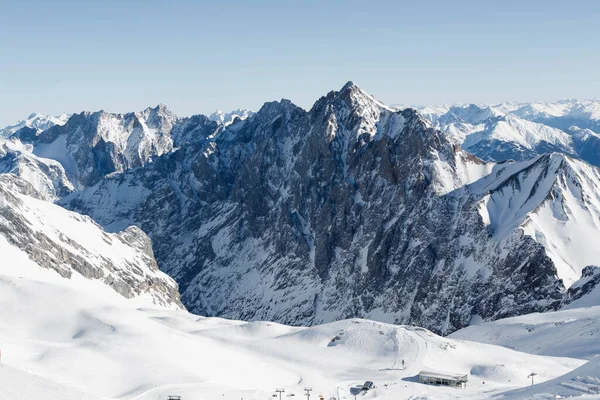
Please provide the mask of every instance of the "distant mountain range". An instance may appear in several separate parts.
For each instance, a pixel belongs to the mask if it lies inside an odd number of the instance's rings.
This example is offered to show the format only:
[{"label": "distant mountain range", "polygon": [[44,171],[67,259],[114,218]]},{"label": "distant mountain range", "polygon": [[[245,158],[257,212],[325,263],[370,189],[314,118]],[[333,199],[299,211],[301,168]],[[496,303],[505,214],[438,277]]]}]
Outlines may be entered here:
[{"label": "distant mountain range", "polygon": [[[600,193],[599,101],[575,101],[487,106],[472,105],[398,110],[379,102],[350,81],[342,89],[325,94],[307,111],[286,100],[267,103],[256,113],[245,111],[179,118],[162,105],[133,113],[82,112],[67,119],[38,117],[49,125],[25,123],[4,130],[0,151],[0,168],[7,192],[48,201],[90,217],[109,232],[121,232],[133,224],[150,237],[158,266],[178,282],[184,306],[199,314],[249,320],[268,320],[307,325],[352,317],[364,317],[389,322],[417,324],[445,334],[468,325],[473,320],[490,320],[538,311],[556,310],[595,291],[597,281],[585,275],[600,263]],[[167,283],[152,287],[163,301],[177,303]],[[13,221],[25,218],[20,207],[13,207]],[[67,259],[64,264],[77,271],[78,266]]]},{"label": "distant mountain range", "polygon": [[468,151],[486,160],[497,161],[504,161],[509,159],[524,160],[537,154],[555,151],[576,157],[596,166],[600,166],[600,100],[565,100],[560,102],[546,103],[503,103],[491,106],[474,104],[436,107],[418,107],[419,112],[432,122],[435,127],[447,133],[455,142],[459,143]]}]

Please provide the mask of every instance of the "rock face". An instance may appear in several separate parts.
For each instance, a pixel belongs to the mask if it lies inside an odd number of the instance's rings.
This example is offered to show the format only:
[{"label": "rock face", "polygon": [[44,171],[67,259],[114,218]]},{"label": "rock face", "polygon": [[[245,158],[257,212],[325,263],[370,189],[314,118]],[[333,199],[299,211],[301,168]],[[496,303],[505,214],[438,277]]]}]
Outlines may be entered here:
[{"label": "rock face", "polygon": [[0,182],[0,234],[7,242],[23,251],[41,267],[51,269],[66,278],[71,278],[75,273],[89,279],[100,280],[127,298],[142,297],[159,306],[171,308],[183,308],[179,298],[178,287],[174,281],[159,270],[152,251],[150,239],[137,227],[132,227],[117,234],[107,234],[88,217],[71,212],[49,202],[36,199],[27,195],[32,189],[29,183],[9,174],[2,174]]},{"label": "rock face", "polygon": [[[465,152],[442,132],[435,129],[414,110],[395,111],[381,104],[350,82],[338,92],[331,92],[317,101],[309,112],[285,100],[265,104],[257,114],[190,143],[142,167],[100,180],[96,185],[63,198],[60,204],[93,217],[107,229],[118,230],[133,223],[150,235],[160,267],[179,282],[183,301],[190,310],[200,314],[250,320],[272,320],[290,324],[312,324],[352,317],[364,317],[399,323],[415,323],[444,334],[468,325],[474,315],[487,320],[558,308],[570,279],[589,263],[580,266],[574,249],[551,250],[550,240],[560,240],[559,224],[577,214],[598,227],[598,195],[587,191],[600,185],[596,169],[559,154],[540,156],[528,161],[489,164]],[[587,232],[599,240],[597,228]],[[599,253],[593,249],[589,257],[599,259]]]}]

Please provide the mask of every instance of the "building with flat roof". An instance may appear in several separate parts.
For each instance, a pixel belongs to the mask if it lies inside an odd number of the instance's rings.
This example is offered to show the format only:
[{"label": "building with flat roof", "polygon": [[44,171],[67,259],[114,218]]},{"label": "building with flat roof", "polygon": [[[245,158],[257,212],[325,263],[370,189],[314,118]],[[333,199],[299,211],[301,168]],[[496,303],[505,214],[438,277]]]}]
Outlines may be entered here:
[{"label": "building with flat roof", "polygon": [[468,375],[456,374],[444,372],[430,371],[423,371],[419,372],[419,381],[424,384],[429,384],[433,385],[446,386],[457,388],[466,388],[468,380]]}]

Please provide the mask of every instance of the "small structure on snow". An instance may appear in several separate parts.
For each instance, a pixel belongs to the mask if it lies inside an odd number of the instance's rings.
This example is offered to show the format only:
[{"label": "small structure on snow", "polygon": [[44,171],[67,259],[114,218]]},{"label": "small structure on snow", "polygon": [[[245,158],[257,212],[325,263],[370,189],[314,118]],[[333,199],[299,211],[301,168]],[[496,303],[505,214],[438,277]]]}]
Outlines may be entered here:
[{"label": "small structure on snow", "polygon": [[468,375],[456,374],[448,373],[444,372],[428,371],[424,370],[424,371],[419,372],[419,381],[424,384],[429,384],[433,385],[446,386],[457,388],[466,388],[468,380]]}]

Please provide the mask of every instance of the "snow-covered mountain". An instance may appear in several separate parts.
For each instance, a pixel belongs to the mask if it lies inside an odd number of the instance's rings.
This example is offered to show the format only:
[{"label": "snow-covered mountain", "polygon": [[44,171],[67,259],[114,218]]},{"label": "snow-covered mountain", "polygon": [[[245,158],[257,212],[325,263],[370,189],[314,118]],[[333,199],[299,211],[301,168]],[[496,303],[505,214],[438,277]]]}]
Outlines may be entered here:
[{"label": "snow-covered mountain", "polygon": [[148,108],[140,112],[124,114],[114,114],[101,111],[92,113],[84,112],[72,115],[64,125],[56,125],[42,132],[29,128],[23,128],[13,133],[12,137],[32,146],[32,153],[36,156],[57,161],[63,166],[71,183],[78,190],[94,184],[105,176],[138,167],[142,167],[160,155],[168,154],[188,140],[201,140],[218,129],[219,125],[202,116],[179,119],[162,104],[154,108]]},{"label": "snow-covered mountain", "polygon": [[149,304],[157,304],[168,307],[181,307],[177,285],[159,270],[153,255],[151,241],[139,228],[131,227],[117,234],[107,234],[88,217],[71,212],[51,203],[28,196],[28,183],[10,174],[3,174],[0,183],[0,241],[4,263],[1,271],[12,268],[11,263],[23,263],[27,257],[29,263],[55,271],[61,276],[67,278],[81,277],[100,281],[126,298],[142,297],[150,299]]},{"label": "snow-covered mountain", "polygon": [[209,116],[209,119],[218,123],[222,125],[227,126],[234,122],[235,119],[238,118],[242,120],[246,119],[254,114],[254,112],[244,109],[239,109],[227,113],[221,110],[217,110]]},{"label": "snow-covered mountain", "polygon": [[[364,317],[399,323],[416,323],[439,332],[449,332],[468,325],[472,318],[492,319],[559,308],[569,285],[579,278],[585,265],[599,263],[600,255],[593,244],[599,239],[598,170],[561,154],[543,155],[524,162],[487,163],[460,149],[445,133],[430,127],[430,123],[412,109],[397,111],[384,105],[351,83],[319,99],[308,113],[287,100],[265,104],[257,114],[245,120],[237,120],[220,133],[156,159],[151,165],[102,180],[88,189],[65,197],[59,204],[91,216],[108,230],[119,230],[134,223],[151,236],[159,265],[179,282],[184,303],[193,312],[250,320],[265,319],[294,324],[314,324],[349,317]],[[578,247],[569,242],[565,229],[579,239]]]},{"label": "snow-covered mountain", "polygon": [[589,129],[600,133],[600,100],[595,99],[589,100],[564,100],[556,102],[537,102],[514,105],[510,106],[505,103],[498,106],[509,111],[513,114],[524,119],[543,123],[560,129],[567,130],[572,126],[576,126],[582,129]]},{"label": "snow-covered mountain", "polygon": [[31,146],[24,145],[17,139],[11,138],[0,143],[0,174],[11,174],[19,177],[29,184],[34,191],[28,193],[34,197],[49,201],[54,201],[74,191],[74,187],[67,177],[63,166],[59,162],[54,160],[41,158],[33,154]]},{"label": "snow-covered mountain", "polygon": [[58,116],[52,116],[36,113],[32,113],[27,119],[19,121],[15,124],[0,128],[0,139],[11,136],[16,132],[24,127],[32,129],[38,132],[48,129],[56,125],[64,125],[71,115],[66,114],[62,114]]},{"label": "snow-covered mountain", "polygon": [[556,151],[577,157],[596,166],[600,166],[600,101],[596,100],[579,101],[575,100],[566,100],[553,103],[504,103],[493,105],[478,105],[472,104],[449,106],[418,107],[419,111],[439,129],[449,134],[451,138],[472,153],[486,160],[501,161],[510,159],[523,160],[533,156],[551,151]]}]

